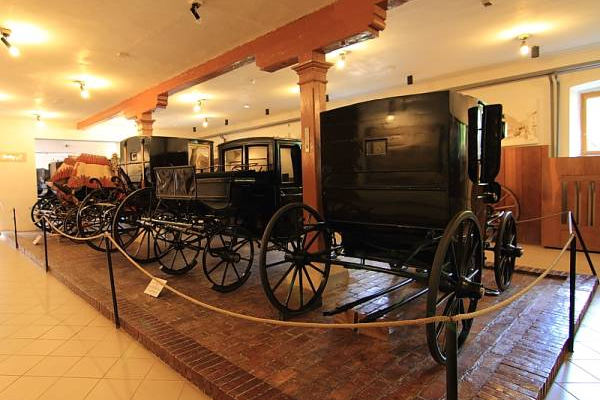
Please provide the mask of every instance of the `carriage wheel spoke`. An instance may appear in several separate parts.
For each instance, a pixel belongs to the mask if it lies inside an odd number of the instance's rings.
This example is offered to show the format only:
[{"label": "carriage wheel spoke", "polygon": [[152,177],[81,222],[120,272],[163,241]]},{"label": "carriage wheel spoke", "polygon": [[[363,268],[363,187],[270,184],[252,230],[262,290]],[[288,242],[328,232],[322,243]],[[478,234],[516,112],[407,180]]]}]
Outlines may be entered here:
[{"label": "carriage wheel spoke", "polygon": [[208,273],[209,275],[216,270],[219,266],[225,262],[226,261],[222,259],[221,261],[216,264],[213,268],[208,271]]},{"label": "carriage wheel spoke", "polygon": [[189,264],[186,257],[185,256],[184,250],[181,250],[181,252],[183,259],[185,263],[185,266],[188,266]]},{"label": "carriage wheel spoke", "polygon": [[[140,251],[144,240],[147,234],[147,230],[143,230],[142,237],[138,245],[138,247],[133,256],[136,257],[137,257]],[[141,235],[137,235],[132,242],[133,242]]]},{"label": "carriage wheel spoke", "polygon": [[308,272],[305,266],[303,265],[302,264],[302,269],[303,271],[306,275],[306,277],[312,290],[315,295],[317,294],[317,292],[312,281]]},{"label": "carriage wheel spoke", "polygon": [[237,270],[236,265],[235,267],[235,263],[232,262],[231,264],[234,272],[237,277],[238,281],[241,279],[241,278],[238,271]]},{"label": "carriage wheel spoke", "polygon": [[[304,246],[305,251],[306,250],[310,249],[314,242],[315,242],[319,235],[319,231],[314,231],[316,232],[312,239]],[[307,236],[308,238],[308,233]]]},{"label": "carriage wheel spoke", "polygon": [[292,263],[288,269],[283,275],[277,283],[272,289],[273,294],[281,284],[289,274],[295,266],[296,265]]},{"label": "carriage wheel spoke", "polygon": [[303,300],[303,281],[302,277],[303,275],[303,271],[300,267],[296,269],[299,270],[298,277],[299,286],[300,294],[299,292],[300,300],[300,308],[304,305]]},{"label": "carriage wheel spoke", "polygon": [[311,263],[309,261],[309,264],[306,264],[320,273],[324,276],[325,275],[325,271],[320,269]]},{"label": "carriage wheel spoke", "polygon": [[294,268],[294,272],[292,276],[292,278],[288,291],[285,304],[286,306],[287,307],[291,298],[294,286],[297,273],[297,268]]},{"label": "carriage wheel spoke", "polygon": [[221,282],[221,286],[224,286],[225,281],[228,269],[230,264],[227,261],[226,266],[224,272],[222,276]]}]

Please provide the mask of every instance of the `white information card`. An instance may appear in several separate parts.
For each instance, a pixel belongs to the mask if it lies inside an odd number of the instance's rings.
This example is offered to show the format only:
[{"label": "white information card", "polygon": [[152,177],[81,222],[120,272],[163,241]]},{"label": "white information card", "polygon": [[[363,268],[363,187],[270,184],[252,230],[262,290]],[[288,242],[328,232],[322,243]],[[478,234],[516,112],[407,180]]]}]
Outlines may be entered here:
[{"label": "white information card", "polygon": [[150,281],[144,292],[145,294],[158,298],[167,281],[159,278],[155,278]]}]

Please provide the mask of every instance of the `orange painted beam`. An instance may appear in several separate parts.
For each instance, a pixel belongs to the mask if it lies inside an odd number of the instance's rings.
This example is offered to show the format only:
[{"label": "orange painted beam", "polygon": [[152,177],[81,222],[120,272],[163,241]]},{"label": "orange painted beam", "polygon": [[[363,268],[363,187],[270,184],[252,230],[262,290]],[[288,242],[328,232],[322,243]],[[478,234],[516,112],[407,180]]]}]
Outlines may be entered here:
[{"label": "orange painted beam", "polygon": [[[345,41],[363,35],[376,36],[385,26],[387,0],[339,0],[331,4],[273,31],[224,53],[204,63],[194,67],[84,120],[77,124],[77,129],[84,129],[121,113],[129,119],[160,107],[162,98],[196,85],[254,61],[261,69],[271,72],[297,63],[299,55],[319,50],[332,50],[343,46]],[[395,3],[402,3],[408,0],[388,0]]]}]

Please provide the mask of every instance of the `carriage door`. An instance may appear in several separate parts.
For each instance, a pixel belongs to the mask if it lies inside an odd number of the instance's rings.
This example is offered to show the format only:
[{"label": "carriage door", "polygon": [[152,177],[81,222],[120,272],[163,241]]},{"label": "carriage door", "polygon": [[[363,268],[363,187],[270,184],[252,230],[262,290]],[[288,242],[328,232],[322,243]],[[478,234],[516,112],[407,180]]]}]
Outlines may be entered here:
[{"label": "carriage door", "polygon": [[300,146],[296,145],[279,145],[279,168],[280,188],[279,206],[295,202],[302,202],[302,189],[301,166],[301,153]]}]

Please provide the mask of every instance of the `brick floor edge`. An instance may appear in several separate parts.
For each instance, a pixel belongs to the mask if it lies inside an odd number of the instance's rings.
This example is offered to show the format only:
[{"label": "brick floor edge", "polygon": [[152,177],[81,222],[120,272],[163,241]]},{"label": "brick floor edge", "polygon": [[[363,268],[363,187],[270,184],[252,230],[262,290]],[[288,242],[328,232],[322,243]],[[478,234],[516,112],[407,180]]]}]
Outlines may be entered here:
[{"label": "brick floor edge", "polygon": [[[267,382],[252,375],[149,313],[117,293],[121,328],[191,382],[215,399],[289,399],[293,398]],[[565,314],[564,307],[543,310],[521,339],[516,341],[482,387],[470,398],[490,400],[497,399],[530,398],[543,399],[567,355],[567,342],[561,336],[559,340],[553,336],[553,342],[548,342],[548,331],[544,325],[544,315],[549,314]],[[49,272],[62,283],[109,319],[114,320],[110,289],[87,281],[85,287],[50,265]],[[576,314],[576,330],[578,329],[597,289],[598,281],[594,281],[590,292],[577,292],[587,294]],[[20,246],[19,250],[40,266],[44,266],[44,256],[30,251],[27,246]],[[536,268],[521,267],[516,272],[531,275],[539,274],[540,270]],[[551,279],[565,278],[564,272],[551,273]],[[545,352],[540,345],[545,343],[549,349]],[[532,366],[531,358],[539,362]],[[465,384],[463,375],[460,385]],[[566,328],[561,325],[557,329]]]}]

